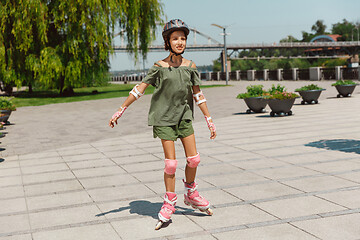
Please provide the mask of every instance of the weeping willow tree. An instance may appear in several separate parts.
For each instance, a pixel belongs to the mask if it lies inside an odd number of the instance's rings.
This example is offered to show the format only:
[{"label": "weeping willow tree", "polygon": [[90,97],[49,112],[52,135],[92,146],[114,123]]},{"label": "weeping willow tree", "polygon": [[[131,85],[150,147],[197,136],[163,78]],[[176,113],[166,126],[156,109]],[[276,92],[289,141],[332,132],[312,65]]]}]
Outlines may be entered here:
[{"label": "weeping willow tree", "polygon": [[107,74],[109,67],[109,56],[112,52],[112,46],[113,38],[118,28],[124,29],[127,40],[129,52],[133,53],[136,60],[140,50],[145,58],[150,43],[155,37],[156,22],[161,21],[162,11],[162,4],[157,0],[69,0],[65,1],[59,0],[1,0],[0,10],[0,81],[10,89],[14,86],[28,86],[31,93],[33,84],[50,88],[58,88],[61,95],[65,91],[74,87],[87,86],[93,85],[97,80],[102,78]]}]

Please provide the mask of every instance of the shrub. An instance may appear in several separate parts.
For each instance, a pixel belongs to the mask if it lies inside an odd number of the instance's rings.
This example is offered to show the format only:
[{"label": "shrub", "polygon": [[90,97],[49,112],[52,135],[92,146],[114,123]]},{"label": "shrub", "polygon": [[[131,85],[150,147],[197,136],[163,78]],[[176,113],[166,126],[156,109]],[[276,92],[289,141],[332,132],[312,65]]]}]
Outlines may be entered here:
[{"label": "shrub", "polygon": [[4,97],[0,97],[0,109],[3,110],[10,110],[15,111],[16,109],[15,105],[13,104],[12,103],[10,100]]},{"label": "shrub", "polygon": [[343,81],[345,80],[338,80],[338,81],[332,84],[332,86],[345,85],[356,85],[356,83],[354,81],[348,80]]},{"label": "shrub", "polygon": [[307,85],[297,89],[294,90],[297,92],[303,91],[314,90],[320,90],[324,89],[315,84],[309,84],[311,85]]},{"label": "shrub", "polygon": [[265,91],[263,89],[263,85],[251,85],[247,87],[247,91],[246,93],[242,93],[237,96],[237,98],[241,99],[253,97],[259,97],[264,95]]}]

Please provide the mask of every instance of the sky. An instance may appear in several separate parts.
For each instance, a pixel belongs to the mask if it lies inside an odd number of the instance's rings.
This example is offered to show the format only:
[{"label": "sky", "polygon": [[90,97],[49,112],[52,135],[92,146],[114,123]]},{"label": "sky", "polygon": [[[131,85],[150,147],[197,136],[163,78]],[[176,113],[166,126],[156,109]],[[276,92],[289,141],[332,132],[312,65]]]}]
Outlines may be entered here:
[{"label": "sky", "polygon": [[[214,23],[223,26],[227,26],[227,33],[231,33],[226,38],[227,44],[262,43],[269,43],[278,42],[289,35],[291,35],[298,39],[302,39],[302,31],[311,32],[311,27],[318,20],[323,20],[327,28],[327,32],[331,30],[332,25],[346,19],[351,22],[360,22],[360,0],[182,0],[178,1],[170,0],[160,0],[163,4],[164,16],[164,20],[176,19],[177,18],[182,19],[187,25],[200,31],[223,43],[223,38],[220,34],[223,30],[210,25]],[[135,64],[134,58],[126,53],[116,53],[110,59],[111,67],[111,71],[132,70],[139,70],[150,67],[157,61],[166,57],[169,53],[164,51],[160,53],[149,52],[146,60],[139,59],[139,63]],[[194,61],[198,66],[209,65],[220,56],[220,52],[213,51],[205,52],[186,52],[182,55],[186,58]],[[161,37],[162,28],[158,27],[156,34],[156,39],[153,44],[156,45],[163,45],[162,35]],[[207,43],[207,39],[197,35],[196,39],[198,44]],[[193,35],[191,32],[188,38],[188,44],[193,43]],[[120,37],[114,39],[116,45],[120,45]]]}]

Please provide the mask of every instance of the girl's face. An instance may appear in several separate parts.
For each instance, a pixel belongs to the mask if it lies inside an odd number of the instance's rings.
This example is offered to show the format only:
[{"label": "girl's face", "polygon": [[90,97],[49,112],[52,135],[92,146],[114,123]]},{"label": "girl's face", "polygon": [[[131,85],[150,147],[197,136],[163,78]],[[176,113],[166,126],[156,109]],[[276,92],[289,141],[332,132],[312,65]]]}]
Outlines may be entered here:
[{"label": "girl's face", "polygon": [[178,54],[182,54],[184,51],[186,47],[186,41],[187,39],[184,32],[182,31],[175,31],[171,33],[170,38],[170,44],[173,51]]}]

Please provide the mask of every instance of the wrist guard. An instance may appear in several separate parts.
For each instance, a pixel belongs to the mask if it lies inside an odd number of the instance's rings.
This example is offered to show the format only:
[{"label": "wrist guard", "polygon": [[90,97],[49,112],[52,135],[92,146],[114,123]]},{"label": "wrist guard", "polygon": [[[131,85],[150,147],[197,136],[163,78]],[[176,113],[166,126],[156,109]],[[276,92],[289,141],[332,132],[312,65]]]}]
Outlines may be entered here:
[{"label": "wrist guard", "polygon": [[120,111],[118,111],[115,113],[113,115],[111,119],[112,121],[113,122],[122,116],[122,115],[127,108],[128,107],[120,107]]},{"label": "wrist guard", "polygon": [[209,121],[213,119],[210,117],[204,116],[209,129],[211,130],[212,128],[215,133],[216,129],[216,128],[214,123]]}]

